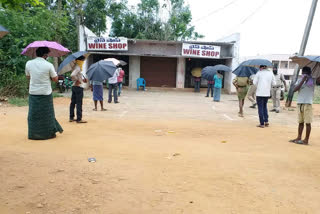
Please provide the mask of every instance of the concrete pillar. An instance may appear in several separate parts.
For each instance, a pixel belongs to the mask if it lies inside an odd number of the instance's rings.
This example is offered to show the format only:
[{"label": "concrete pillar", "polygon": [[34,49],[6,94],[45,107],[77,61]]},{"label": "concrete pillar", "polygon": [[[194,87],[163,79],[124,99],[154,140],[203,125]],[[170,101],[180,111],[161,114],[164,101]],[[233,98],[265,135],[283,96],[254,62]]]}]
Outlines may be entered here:
[{"label": "concrete pillar", "polygon": [[[232,83],[232,81],[235,76],[235,75],[231,73],[233,72],[225,72],[224,79],[224,85],[225,93],[226,91],[229,95],[231,93],[236,92],[236,90]],[[232,63],[232,59],[230,59],[226,61],[226,65],[229,67],[232,67],[233,61]]]},{"label": "concrete pillar", "polygon": [[184,88],[185,82],[185,77],[186,63],[185,58],[183,58],[181,57],[177,59],[177,63],[176,80],[176,88]]},{"label": "concrete pillar", "polygon": [[129,88],[136,88],[136,82],[137,78],[140,78],[140,56],[130,56],[129,59]]}]

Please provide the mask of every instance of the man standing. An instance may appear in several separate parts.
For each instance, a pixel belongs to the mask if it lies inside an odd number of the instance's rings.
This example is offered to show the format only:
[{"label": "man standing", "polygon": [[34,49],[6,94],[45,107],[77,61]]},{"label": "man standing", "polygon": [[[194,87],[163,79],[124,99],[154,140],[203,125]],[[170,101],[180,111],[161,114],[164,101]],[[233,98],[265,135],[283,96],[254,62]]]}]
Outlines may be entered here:
[{"label": "man standing", "polygon": [[267,66],[263,65],[260,65],[260,70],[256,75],[254,79],[253,83],[257,88],[256,95],[258,108],[259,118],[260,124],[256,126],[262,128],[270,126],[269,125],[268,116],[267,104],[270,96],[271,86],[275,84],[275,81],[273,73],[271,71],[267,70]]},{"label": "man standing", "polygon": [[211,90],[211,97],[213,97],[214,84],[214,80],[208,80],[207,87],[208,87],[207,90],[207,95],[204,97],[209,97],[209,94]]},{"label": "man standing", "polygon": [[195,77],[194,75],[194,92],[200,92],[201,78],[202,77]]},{"label": "man standing", "polygon": [[275,85],[272,85],[271,93],[273,104],[273,109],[270,111],[273,112],[279,113],[280,111],[280,107],[281,89],[281,85],[284,84],[285,90],[286,92],[287,90],[287,88],[285,80],[283,75],[278,73],[278,70],[275,66],[273,69],[273,72],[275,80]]},{"label": "man standing", "polygon": [[121,68],[118,68],[114,73],[114,75],[110,78],[108,79],[109,89],[108,99],[108,103],[111,103],[112,101],[112,92],[113,90],[114,103],[119,103],[118,100],[117,88],[118,84],[118,78]]},{"label": "man standing", "polygon": [[[298,94],[297,106],[298,114],[298,124],[299,122],[298,131],[298,137],[295,139],[289,141],[299,144],[308,145],[311,131],[311,125],[313,116],[312,107],[315,85],[316,81],[311,77],[311,68],[309,67],[303,67],[302,72],[302,76],[297,82],[294,89],[294,92],[299,91]],[[306,135],[304,140],[300,140],[302,139],[302,134],[304,127],[304,122],[306,125]],[[316,82],[320,83],[320,78],[318,78]]]},{"label": "man standing", "polygon": [[251,101],[252,105],[251,104],[250,108],[256,108],[256,89],[257,89],[255,85],[253,83],[253,79],[254,81],[255,74],[254,74],[250,76],[249,81],[249,85],[250,85],[247,95],[248,99]]},{"label": "man standing", "polygon": [[[87,79],[83,77],[82,72],[81,74],[83,64],[86,57],[82,56],[76,59],[76,65],[71,75],[72,81],[73,79],[72,94],[70,108],[69,122],[77,121],[75,122],[80,123],[87,123],[87,121],[82,120],[82,113],[83,93],[83,82],[86,83]],[[76,105],[77,114],[77,118],[75,121],[74,117],[74,111]]]},{"label": "man standing", "polygon": [[36,51],[36,58],[27,62],[26,65],[25,72],[28,79],[30,79],[29,88],[29,101],[28,124],[28,138],[35,140],[43,140],[57,137],[56,136],[56,132],[62,133],[63,129],[58,122],[55,117],[52,94],[51,81],[58,82],[58,77],[56,73],[52,64],[46,61],[47,58],[50,51],[48,47],[39,47]]},{"label": "man standing", "polygon": [[122,70],[120,70],[118,78],[117,78],[119,90],[118,91],[118,96],[120,97],[121,95],[123,83],[123,79],[125,75],[125,73],[123,69],[121,67],[120,69]]}]

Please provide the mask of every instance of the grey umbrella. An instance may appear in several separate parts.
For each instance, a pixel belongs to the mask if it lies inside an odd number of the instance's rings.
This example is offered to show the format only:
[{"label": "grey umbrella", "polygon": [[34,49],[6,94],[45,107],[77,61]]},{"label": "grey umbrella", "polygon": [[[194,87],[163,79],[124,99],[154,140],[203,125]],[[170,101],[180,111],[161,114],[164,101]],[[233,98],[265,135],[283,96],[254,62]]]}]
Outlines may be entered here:
[{"label": "grey umbrella", "polygon": [[109,61],[101,60],[95,63],[90,66],[86,73],[89,79],[90,80],[95,81],[99,81],[101,82],[113,76],[113,75],[117,68],[112,61]]},{"label": "grey umbrella", "polygon": [[79,57],[88,55],[89,54],[85,51],[78,51],[80,52],[76,52],[70,55],[59,65],[57,74],[61,75],[67,72],[72,70],[75,65],[75,60]]},{"label": "grey umbrella", "polygon": [[0,25],[0,38],[4,37],[5,35],[9,33],[9,31],[7,29]]},{"label": "grey umbrella", "polygon": [[260,67],[258,66],[264,65],[268,67],[272,67],[273,66],[272,62],[268,61],[270,60],[262,59],[249,59],[251,60],[247,60],[242,63],[243,66],[256,67]]},{"label": "grey umbrella", "polygon": [[218,72],[216,71],[220,71],[231,72],[231,69],[227,66],[220,64],[219,65],[211,66],[206,66],[206,67],[202,69],[201,73],[201,77],[210,81],[213,81],[214,79],[214,75]]},{"label": "grey umbrella", "polygon": [[315,78],[319,78],[320,76],[320,56],[294,56],[289,58],[295,63],[299,64],[300,67],[308,66],[309,67],[312,69],[312,77]]}]

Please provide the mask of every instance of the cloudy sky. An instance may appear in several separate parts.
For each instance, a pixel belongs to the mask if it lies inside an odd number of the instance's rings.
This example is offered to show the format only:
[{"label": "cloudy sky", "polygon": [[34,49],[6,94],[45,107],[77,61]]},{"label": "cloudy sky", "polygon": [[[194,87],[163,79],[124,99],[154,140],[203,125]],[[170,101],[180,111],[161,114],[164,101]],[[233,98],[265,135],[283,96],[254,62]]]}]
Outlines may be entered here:
[{"label": "cloudy sky", "polygon": [[[300,45],[312,0],[185,0],[186,3],[189,4],[193,18],[192,24],[195,26],[197,31],[205,36],[205,41],[215,41],[238,31],[241,37],[240,46],[240,56],[249,56],[267,54],[292,54],[299,51]],[[318,7],[316,11],[305,54],[320,55],[320,19],[320,3],[318,3]],[[136,4],[140,0],[129,0],[129,4]]]}]

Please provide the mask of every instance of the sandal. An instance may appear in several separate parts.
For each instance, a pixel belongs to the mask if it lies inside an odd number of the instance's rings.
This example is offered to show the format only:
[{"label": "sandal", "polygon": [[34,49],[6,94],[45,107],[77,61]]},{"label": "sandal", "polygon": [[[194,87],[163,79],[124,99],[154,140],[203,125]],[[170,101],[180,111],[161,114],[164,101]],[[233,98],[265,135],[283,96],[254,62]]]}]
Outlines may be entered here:
[{"label": "sandal", "polygon": [[101,111],[107,111],[107,109],[103,109],[105,108],[101,109]]},{"label": "sandal", "polygon": [[291,143],[295,143],[300,140],[294,139],[288,141]]},{"label": "sandal", "polygon": [[94,107],[93,111],[97,111],[96,107],[95,109]]},{"label": "sandal", "polygon": [[304,140],[299,140],[294,143],[298,144],[303,145],[308,145],[308,143],[305,143]]}]

